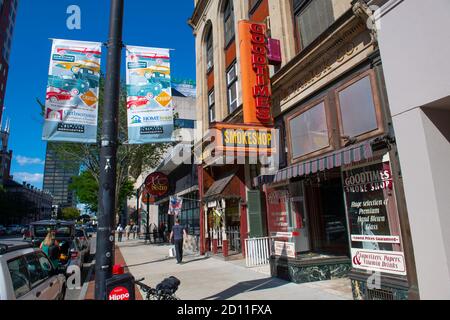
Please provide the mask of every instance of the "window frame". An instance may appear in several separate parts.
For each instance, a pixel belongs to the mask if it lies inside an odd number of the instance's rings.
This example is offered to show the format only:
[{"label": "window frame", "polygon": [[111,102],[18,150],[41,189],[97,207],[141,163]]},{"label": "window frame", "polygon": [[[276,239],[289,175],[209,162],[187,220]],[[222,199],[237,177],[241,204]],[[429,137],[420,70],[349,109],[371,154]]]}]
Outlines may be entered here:
[{"label": "window frame", "polygon": [[[235,60],[234,62],[230,64],[229,68],[227,68],[226,74],[227,94],[227,105],[229,114],[233,113],[233,112],[239,108],[239,95],[238,78],[237,63]],[[236,92],[236,101],[235,99],[236,106],[234,109],[230,108],[232,107],[230,91],[233,86],[235,86]],[[235,76],[230,82],[229,78],[229,74],[234,67],[235,72]]]},{"label": "window frame", "polygon": [[[225,48],[228,48],[235,39],[236,33],[235,23],[234,10],[233,0],[228,0],[224,6],[223,15],[224,36]],[[228,40],[227,39],[227,29],[226,27],[228,19],[232,19],[232,33],[230,36]]]},{"label": "window frame", "polygon": [[385,132],[381,102],[377,85],[375,73],[373,69],[370,69],[356,75],[347,81],[343,84],[334,89],[334,100],[335,98],[337,116],[339,133],[339,139],[343,147],[346,143],[345,134],[343,126],[343,118],[341,110],[340,96],[340,92],[348,88],[359,81],[367,77],[369,78],[371,88],[371,92],[375,109],[376,120],[378,128],[361,134],[355,137],[350,138],[356,138],[358,142],[383,134]]},{"label": "window frame", "polygon": [[[9,268],[9,264],[16,261],[21,260],[24,264],[25,269],[26,267],[26,271],[28,291],[18,296],[16,294],[16,290],[14,287],[14,283],[13,285],[13,289],[15,298],[18,299],[30,293],[33,289],[31,283],[30,275],[29,271],[27,267],[27,262],[24,255],[18,257],[16,257],[7,261],[6,263],[7,269],[8,267],[8,272],[11,272]],[[10,274],[11,282],[13,281],[11,276]]]},{"label": "window frame", "polygon": [[[304,107],[300,107],[300,110],[294,112],[286,116],[285,121],[286,124],[285,129],[287,133],[287,139],[288,153],[289,163],[293,164],[301,162],[309,158],[317,157],[317,156],[334,150],[335,148],[333,137],[333,132],[332,115],[330,111],[330,106],[327,94],[321,98],[315,100],[305,105]],[[328,131],[328,145],[324,147],[314,151],[304,154],[300,156],[294,157],[293,153],[292,142],[291,121],[296,118],[315,107],[321,104],[322,102],[324,105],[326,119],[326,123]]]},{"label": "window frame", "polygon": [[[214,122],[216,122],[215,103],[215,92],[214,87],[208,94],[208,120],[210,124]],[[211,110],[213,110],[214,117],[211,117]],[[211,95],[213,98],[213,103],[211,103]]]},{"label": "window frame", "polygon": [[[206,59],[206,73],[209,74],[214,68],[214,48],[212,26],[209,26],[209,30],[207,32],[206,39],[205,39]],[[209,59],[209,53],[211,49],[211,61]],[[208,62],[212,62],[210,66]]]}]

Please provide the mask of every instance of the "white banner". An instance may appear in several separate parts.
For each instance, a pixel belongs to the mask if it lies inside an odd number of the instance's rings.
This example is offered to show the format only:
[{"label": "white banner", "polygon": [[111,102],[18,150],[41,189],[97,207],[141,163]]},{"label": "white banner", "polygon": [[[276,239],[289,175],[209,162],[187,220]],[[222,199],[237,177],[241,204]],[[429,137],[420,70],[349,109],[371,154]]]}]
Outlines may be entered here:
[{"label": "white banner", "polygon": [[401,275],[406,275],[406,268],[404,255],[402,252],[384,251],[357,249],[352,248],[351,250],[353,267],[357,269],[369,270],[374,271],[387,273]]},{"label": "white banner", "polygon": [[61,142],[96,143],[97,139],[98,106],[99,94],[101,51],[101,43],[64,40],[54,39],[53,43],[50,63],[44,116],[45,120],[43,132],[43,140]]},{"label": "white banner", "polygon": [[162,143],[174,141],[172,135],[174,126],[171,85],[170,54],[169,49],[151,48],[127,46],[127,59],[126,70],[127,92],[128,136],[129,144]]}]

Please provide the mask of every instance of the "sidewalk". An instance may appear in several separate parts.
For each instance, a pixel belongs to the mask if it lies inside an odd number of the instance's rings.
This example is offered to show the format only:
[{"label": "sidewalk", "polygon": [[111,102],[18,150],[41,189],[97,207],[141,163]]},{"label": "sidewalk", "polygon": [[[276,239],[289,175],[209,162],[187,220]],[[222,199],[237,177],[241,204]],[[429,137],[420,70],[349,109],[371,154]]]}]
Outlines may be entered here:
[{"label": "sidewalk", "polygon": [[352,300],[350,280],[344,279],[303,284],[298,284],[287,282],[277,278],[271,278],[267,267],[260,268],[255,270],[246,268],[244,260],[226,262],[215,258],[189,254],[185,255],[181,265],[177,264],[174,258],[168,258],[169,245],[150,245],[141,240],[131,240],[117,244],[130,271],[136,279],[145,277],[144,283],[154,287],[165,278],[173,275],[180,279],[181,284],[176,294],[182,300],[224,300],[229,299],[236,300]]}]

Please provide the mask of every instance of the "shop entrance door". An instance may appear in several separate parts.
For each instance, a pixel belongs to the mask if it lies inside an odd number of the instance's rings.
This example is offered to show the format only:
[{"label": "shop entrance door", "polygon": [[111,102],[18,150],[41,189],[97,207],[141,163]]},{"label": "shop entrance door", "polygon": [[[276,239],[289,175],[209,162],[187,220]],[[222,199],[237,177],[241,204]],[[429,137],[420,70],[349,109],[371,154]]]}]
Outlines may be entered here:
[{"label": "shop entrance door", "polygon": [[348,236],[342,182],[339,171],[334,174],[332,174],[318,182],[307,185],[305,185],[305,191],[307,198],[307,205],[309,216],[312,249],[316,252],[333,255],[343,255],[350,256]]}]

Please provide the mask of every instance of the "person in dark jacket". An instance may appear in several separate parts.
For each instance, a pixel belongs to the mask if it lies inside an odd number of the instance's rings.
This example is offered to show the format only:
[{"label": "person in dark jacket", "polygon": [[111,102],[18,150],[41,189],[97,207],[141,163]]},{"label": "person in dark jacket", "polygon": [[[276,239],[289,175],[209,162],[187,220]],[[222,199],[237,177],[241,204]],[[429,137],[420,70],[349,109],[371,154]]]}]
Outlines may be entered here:
[{"label": "person in dark jacket", "polygon": [[184,237],[188,236],[184,227],[180,225],[180,220],[177,218],[170,234],[170,241],[174,240],[176,255],[177,262],[179,265],[182,261],[183,255],[183,243]]}]

